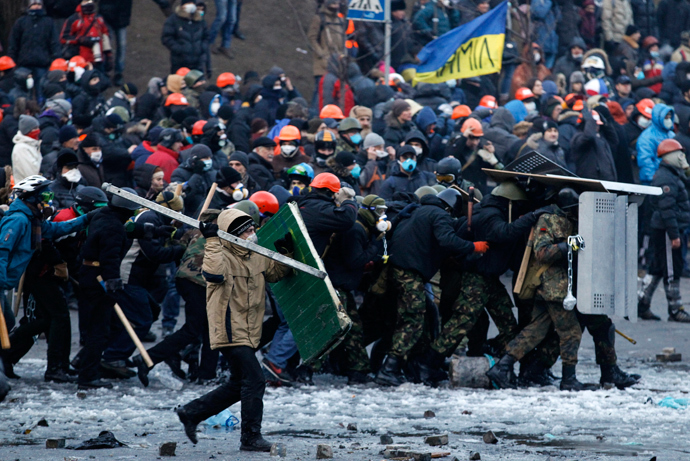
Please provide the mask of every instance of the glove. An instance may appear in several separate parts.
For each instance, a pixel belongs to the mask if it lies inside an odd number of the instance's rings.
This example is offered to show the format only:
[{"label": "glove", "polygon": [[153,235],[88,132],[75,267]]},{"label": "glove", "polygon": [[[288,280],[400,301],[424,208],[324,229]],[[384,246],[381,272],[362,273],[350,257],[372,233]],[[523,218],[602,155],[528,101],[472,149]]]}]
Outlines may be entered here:
[{"label": "glove", "polygon": [[201,222],[199,225],[199,229],[204,237],[206,238],[217,237],[217,233],[219,229],[218,225],[213,223],[205,223]]},{"label": "glove", "polygon": [[91,211],[86,214],[87,219],[87,223],[90,223],[93,218],[99,211],[99,209],[96,209]]},{"label": "glove", "polygon": [[273,242],[274,246],[278,252],[284,255],[291,254],[294,252],[294,241],[292,236],[290,233],[286,233],[284,237]]},{"label": "glove", "polygon": [[474,242],[474,253],[477,253],[484,254],[489,248],[488,242],[484,241],[479,241],[481,242]]},{"label": "glove", "polygon": [[479,149],[477,152],[480,158],[490,165],[494,166],[499,163],[499,162],[494,153],[492,153],[484,149]]},{"label": "glove", "polygon": [[539,218],[541,215],[546,214],[553,214],[553,206],[549,205],[549,206],[542,207],[538,209],[533,212],[535,216],[535,217]]},{"label": "glove", "polygon": [[341,187],[340,191],[335,194],[335,202],[339,205],[348,200],[352,200],[356,196],[355,192],[352,188],[346,187]]},{"label": "glove", "polygon": [[203,161],[199,159],[195,159],[193,163],[193,173],[198,174],[203,174],[204,172],[204,168],[205,166]]},{"label": "glove", "polygon": [[122,279],[118,278],[116,279],[110,279],[105,281],[104,284],[105,289],[108,293],[112,294],[120,290],[123,290],[123,283]]},{"label": "glove", "polygon": [[538,147],[538,141],[542,139],[543,135],[542,133],[532,133],[534,134],[530,135],[526,142],[526,143],[531,149],[536,150]]}]

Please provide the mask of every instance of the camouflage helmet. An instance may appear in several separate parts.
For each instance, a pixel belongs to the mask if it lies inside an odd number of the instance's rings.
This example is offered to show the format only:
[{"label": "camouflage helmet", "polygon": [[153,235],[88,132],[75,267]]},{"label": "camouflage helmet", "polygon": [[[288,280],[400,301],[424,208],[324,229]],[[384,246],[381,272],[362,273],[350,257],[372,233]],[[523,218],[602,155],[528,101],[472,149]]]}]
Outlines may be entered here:
[{"label": "camouflage helmet", "polygon": [[360,122],[356,119],[352,117],[347,117],[340,122],[338,126],[338,132],[346,132],[352,130],[361,130],[362,128]]},{"label": "camouflage helmet", "polygon": [[516,181],[512,180],[505,180],[497,186],[492,190],[491,195],[502,197],[510,200],[519,201],[529,200],[525,191]]},{"label": "camouflage helmet", "polygon": [[423,196],[428,195],[437,195],[438,192],[433,187],[429,186],[422,186],[415,191],[415,194],[420,200]]},{"label": "camouflage helmet", "polygon": [[261,218],[258,206],[253,202],[249,200],[240,200],[242,201],[232,204],[227,208],[236,209],[242,211],[248,214],[252,219],[257,226],[259,226]]}]

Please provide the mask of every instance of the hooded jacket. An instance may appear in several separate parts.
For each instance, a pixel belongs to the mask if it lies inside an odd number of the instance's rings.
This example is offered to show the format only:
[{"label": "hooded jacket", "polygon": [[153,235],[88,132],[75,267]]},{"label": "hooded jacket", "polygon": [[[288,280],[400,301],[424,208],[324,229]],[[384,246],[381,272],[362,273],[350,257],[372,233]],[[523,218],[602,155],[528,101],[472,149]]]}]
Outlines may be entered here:
[{"label": "hooded jacket", "polygon": [[582,59],[578,60],[573,59],[571,52],[571,47],[579,46],[584,52],[587,48],[583,39],[578,36],[576,36],[571,39],[567,53],[558,58],[553,68],[552,72],[554,75],[563,74],[568,82],[572,72],[579,71],[582,63]]},{"label": "hooded jacket", "polygon": [[421,171],[417,168],[410,174],[402,172],[396,162],[389,167],[394,170],[396,166],[398,169],[385,179],[379,191],[379,196],[387,201],[392,199],[396,192],[404,192],[413,193],[419,188],[423,186],[431,186],[436,184],[436,178],[434,174],[426,171]]},{"label": "hooded jacket", "polygon": [[97,166],[80,146],[77,150],[77,155],[79,163],[78,168],[87,184],[86,185],[100,188],[104,181],[104,173],[102,160]]},{"label": "hooded jacket", "polygon": [[571,154],[576,166],[576,174],[583,178],[612,181],[617,181],[617,174],[612,152],[618,148],[618,139],[617,134],[612,127],[604,125],[600,127],[600,133],[596,129],[596,122],[589,113],[583,112],[583,130],[578,132],[573,136],[571,144]]},{"label": "hooded jacket", "polygon": [[179,167],[179,152],[176,152],[171,149],[159,144],[155,153],[154,153],[147,158],[146,163],[159,166],[164,172],[164,178],[167,183],[171,183],[171,176],[174,170]]},{"label": "hooded jacket", "polygon": [[203,70],[205,65],[208,51],[209,31],[199,9],[191,15],[183,11],[180,5],[175,8],[175,13],[166,19],[163,28],[161,42],[170,52],[171,74],[175,73],[180,67],[187,67],[191,69]]},{"label": "hooded jacket", "polygon": [[489,128],[484,129],[484,138],[494,144],[496,157],[506,166],[513,159],[508,159],[506,156],[514,144],[521,140],[512,133],[515,123],[515,119],[509,110],[503,107],[500,107],[494,111]]},{"label": "hooded jacket", "polygon": [[[207,283],[207,311],[211,349],[233,346],[247,346],[255,349],[259,347],[265,310],[266,282],[275,283],[290,273],[290,268],[277,262],[215,237],[206,240],[202,271]],[[232,209],[222,211],[218,218],[219,229],[227,230],[231,223],[239,217],[248,215],[238,210]]]},{"label": "hooded jacket", "polygon": [[399,268],[417,273],[426,281],[430,280],[439,269],[443,260],[449,257],[463,259],[475,252],[473,243],[459,238],[457,231],[460,224],[445,210],[446,204],[434,195],[428,195],[421,198],[421,206],[412,213],[411,217],[400,222],[397,227],[390,243],[390,263]]},{"label": "hooded jacket", "polygon": [[185,194],[185,214],[191,216],[198,209],[205,199],[209,190],[216,178],[217,171],[213,169],[200,173],[195,173],[192,159],[188,159],[175,170],[171,177],[171,182],[175,182],[179,184],[184,184],[183,191]]},{"label": "hooded jacket", "polygon": [[18,131],[13,138],[14,147],[12,151],[12,157],[13,175],[16,183],[29,176],[39,174],[42,157],[40,151],[41,142],[22,134]]},{"label": "hooded jacket", "polygon": [[33,14],[26,13],[16,21],[12,28],[9,39],[9,45],[7,53],[19,67],[36,68],[47,68],[54,59],[60,57],[61,48],[53,19],[46,15],[45,10],[41,9]]},{"label": "hooded jacket", "polygon": [[316,253],[322,256],[333,234],[350,230],[355,223],[357,216],[358,204],[353,200],[344,201],[338,208],[333,199],[316,192],[311,192],[306,195],[298,197],[298,205],[309,235],[312,240]]},{"label": "hooded jacket", "polygon": [[145,163],[139,166],[136,166],[133,172],[134,188],[140,196],[146,198],[151,188],[152,177],[158,167],[157,165]]},{"label": "hooded jacket", "polygon": [[314,52],[313,65],[313,76],[322,76],[327,73],[329,57],[333,54],[342,54],[345,50],[345,39],[346,23],[344,19],[338,16],[338,11],[334,11],[327,7],[325,2],[313,18],[308,30],[307,36]]},{"label": "hooded jacket", "polygon": [[604,32],[604,36],[607,41],[620,42],[626,31],[627,26],[633,24],[633,13],[629,0],[603,0],[601,16],[601,25]]},{"label": "hooded jacket", "polygon": [[653,211],[651,225],[652,229],[664,230],[668,233],[669,239],[673,240],[679,237],[690,225],[690,201],[684,179],[684,173],[680,170],[662,161],[659,168],[655,174],[651,184],[653,186],[662,187],[663,195],[650,197]]},{"label": "hooded jacket", "polygon": [[[82,76],[79,82],[83,91],[72,100],[73,114],[73,120],[75,125],[86,128],[91,125],[94,118],[104,113],[106,101],[101,94],[102,90],[107,86],[104,82],[104,76],[96,70],[86,71]],[[97,76],[101,79],[99,83],[95,85],[90,85],[90,80]]]},{"label": "hooded jacket", "polygon": [[638,138],[637,143],[637,162],[639,169],[639,178],[641,183],[646,185],[650,184],[661,161],[657,156],[657,150],[658,146],[663,140],[676,137],[673,131],[665,128],[663,122],[668,113],[673,112],[673,108],[664,104],[656,104],[652,111],[652,124],[646,128]]}]

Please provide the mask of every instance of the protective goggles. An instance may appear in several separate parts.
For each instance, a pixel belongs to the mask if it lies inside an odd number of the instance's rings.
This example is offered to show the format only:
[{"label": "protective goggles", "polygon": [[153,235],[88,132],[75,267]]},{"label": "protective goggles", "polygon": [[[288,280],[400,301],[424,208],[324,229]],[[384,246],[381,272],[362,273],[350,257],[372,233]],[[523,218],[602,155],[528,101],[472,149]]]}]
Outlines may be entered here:
[{"label": "protective goggles", "polygon": [[436,178],[439,183],[453,183],[455,180],[455,175],[451,174],[441,175],[436,174]]},{"label": "protective goggles", "polygon": [[371,206],[369,207],[365,206],[361,206],[361,208],[372,211],[375,215],[380,217],[380,216],[384,215],[388,207],[384,205],[378,205],[376,206]]}]

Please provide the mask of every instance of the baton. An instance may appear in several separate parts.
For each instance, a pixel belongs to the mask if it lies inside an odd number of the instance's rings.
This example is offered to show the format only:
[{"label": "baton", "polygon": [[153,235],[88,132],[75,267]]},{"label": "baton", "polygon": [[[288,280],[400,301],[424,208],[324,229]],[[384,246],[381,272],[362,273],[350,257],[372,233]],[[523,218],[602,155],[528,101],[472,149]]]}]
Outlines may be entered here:
[{"label": "baton", "polygon": [[469,197],[468,202],[468,208],[467,213],[468,211],[467,222],[467,228],[469,232],[471,230],[472,218],[472,217],[474,201],[475,191],[474,187],[469,187],[469,191],[468,193]]},{"label": "baton", "polygon": [[[217,236],[221,239],[232,243],[243,248],[274,260],[294,269],[301,271],[321,279],[325,279],[327,275],[325,271],[320,270],[301,262],[295,260],[280,253],[270,250],[259,245],[237,237],[219,229]],[[181,213],[176,212],[170,209],[119,188],[109,183],[105,183],[101,186],[105,191],[122,197],[130,201],[163,215],[171,218],[195,228],[199,228],[200,222]]]},{"label": "baton", "polygon": [[211,186],[208,193],[199,215],[200,216],[208,209],[213,198],[217,187],[217,183],[215,181]]},{"label": "baton", "polygon": [[615,329],[615,332],[634,345],[637,344],[636,340],[628,336],[617,329]]},{"label": "baton", "polygon": [[8,331],[6,322],[1,304],[0,307],[0,345],[3,350],[11,349],[11,345]]}]

